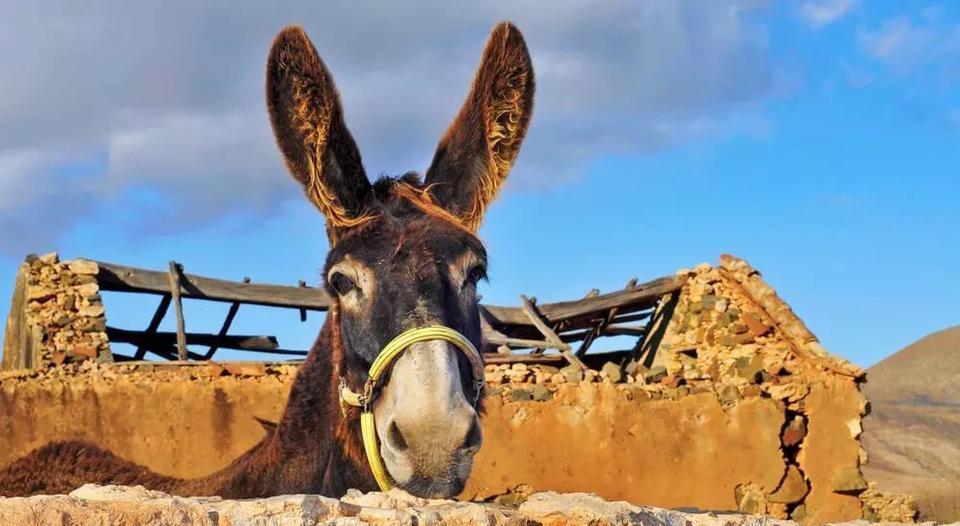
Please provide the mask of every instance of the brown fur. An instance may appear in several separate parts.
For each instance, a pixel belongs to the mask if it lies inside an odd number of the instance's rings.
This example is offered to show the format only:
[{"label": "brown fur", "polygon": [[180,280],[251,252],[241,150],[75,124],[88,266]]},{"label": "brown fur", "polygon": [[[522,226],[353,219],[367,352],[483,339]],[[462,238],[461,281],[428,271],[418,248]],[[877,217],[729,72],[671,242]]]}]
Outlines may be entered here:
[{"label": "brown fur", "polygon": [[[467,102],[442,140],[423,185],[412,175],[371,184],[366,178],[356,145],[345,125],[338,94],[328,71],[301,27],[287,27],[276,37],[268,59],[266,90],[271,123],[290,172],[327,219],[327,232],[332,244],[326,267],[354,256],[381,266],[376,287],[390,288],[389,299],[359,313],[341,312],[337,291],[325,283],[334,301],[319,335],[292,386],[284,413],[276,425],[264,424],[267,434],[258,444],[223,469],[208,476],[192,480],[162,476],[89,443],[72,440],[48,444],[0,470],[0,496],[65,493],[85,484],[138,484],[180,495],[218,495],[228,498],[248,498],[282,494],[309,493],[340,496],[349,488],[376,489],[359,436],[359,409],[339,404],[338,387],[341,377],[356,391],[365,383],[367,367],[383,344],[419,318],[440,320],[480,345],[480,326],[474,282],[451,285],[450,261],[486,262],[485,251],[474,233],[487,204],[494,198],[515,158],[529,121],[533,92],[533,71],[523,38],[514,26],[504,23],[493,30]],[[462,384],[472,391],[466,359],[461,356],[466,372]],[[432,481],[420,479],[418,488],[431,488]],[[458,274],[471,275],[470,269],[459,269]],[[472,400],[477,393],[464,393]]]}]

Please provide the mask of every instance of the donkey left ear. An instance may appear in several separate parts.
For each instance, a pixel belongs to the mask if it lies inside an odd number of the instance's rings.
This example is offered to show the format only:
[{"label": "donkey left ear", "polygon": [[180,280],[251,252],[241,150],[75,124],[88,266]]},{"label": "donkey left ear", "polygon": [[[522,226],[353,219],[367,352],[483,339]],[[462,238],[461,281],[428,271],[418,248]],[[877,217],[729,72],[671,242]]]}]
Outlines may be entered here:
[{"label": "donkey left ear", "polygon": [[425,185],[430,189],[435,201],[461,220],[464,225],[473,230],[479,228],[486,205],[495,198],[516,158],[528,126],[532,111],[534,90],[534,75],[531,60],[523,37],[517,28],[505,21],[495,27],[489,38],[473,83],[472,89],[459,113],[441,140],[425,179]]},{"label": "donkey left ear", "polygon": [[331,241],[335,241],[340,230],[360,224],[371,217],[367,209],[371,186],[365,174],[355,141],[344,123],[342,106],[331,75],[302,28],[289,25],[276,36],[268,58],[266,81],[267,105],[277,143],[294,178],[301,183],[309,199],[325,216]]}]

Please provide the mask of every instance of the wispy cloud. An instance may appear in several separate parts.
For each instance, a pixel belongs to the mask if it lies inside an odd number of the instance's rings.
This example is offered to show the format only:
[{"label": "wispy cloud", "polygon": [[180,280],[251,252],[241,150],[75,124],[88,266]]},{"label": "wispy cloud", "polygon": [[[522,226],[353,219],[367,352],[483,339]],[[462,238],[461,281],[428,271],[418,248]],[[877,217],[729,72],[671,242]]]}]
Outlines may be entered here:
[{"label": "wispy cloud", "polygon": [[948,111],[946,117],[949,124],[958,130],[960,130],[960,108],[959,108]]},{"label": "wispy cloud", "polygon": [[876,29],[860,31],[859,39],[861,46],[869,56],[885,64],[899,73],[908,73],[924,66],[943,62],[947,67],[951,62],[955,68],[958,63],[957,57],[960,56],[960,25],[945,22],[933,12],[925,10],[917,23],[906,15],[886,19]]},{"label": "wispy cloud", "polygon": [[862,88],[871,84],[876,80],[876,76],[870,72],[861,67],[849,64],[845,61],[840,61],[840,67],[843,73],[847,85],[853,88]]},{"label": "wispy cloud", "polygon": [[839,20],[849,13],[856,6],[856,0],[813,0],[802,3],[799,9],[799,14],[806,24],[815,29],[819,29],[831,24]]}]

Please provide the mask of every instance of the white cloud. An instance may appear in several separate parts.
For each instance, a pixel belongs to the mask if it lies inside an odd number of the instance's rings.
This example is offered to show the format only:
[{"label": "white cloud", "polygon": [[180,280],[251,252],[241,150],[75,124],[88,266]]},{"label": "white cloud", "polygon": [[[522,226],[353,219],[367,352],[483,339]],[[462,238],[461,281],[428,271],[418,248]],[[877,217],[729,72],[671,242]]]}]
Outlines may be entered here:
[{"label": "white cloud", "polygon": [[804,2],[800,7],[799,13],[802,19],[810,26],[817,29],[822,28],[839,20],[849,13],[855,6],[857,0],[817,0]]},{"label": "white cloud", "polygon": [[918,25],[905,16],[894,17],[883,21],[877,29],[862,31],[859,36],[860,43],[865,52],[873,58],[886,64],[900,73],[908,73],[921,66],[944,59],[956,66],[958,53],[960,55],[960,25],[945,24],[937,17],[933,17],[926,14]]},{"label": "white cloud", "polygon": [[960,108],[948,111],[947,116],[947,120],[950,125],[959,130],[960,130]]},{"label": "white cloud", "polygon": [[[538,83],[535,115],[511,183],[515,186],[541,186],[578,176],[592,159],[605,154],[630,154],[668,147],[707,135],[753,130],[755,107],[774,91],[765,27],[754,18],[763,5],[735,0],[655,2],[557,0],[547,9],[532,0],[454,3],[438,0],[420,0],[415,6],[384,1],[367,10],[348,2],[309,2],[302,0],[237,6],[228,0],[199,3],[180,0],[155,5],[115,0],[90,4],[65,1],[55,3],[0,3],[0,95],[0,191],[0,231],[30,209],[20,203],[41,203],[50,215],[24,226],[52,235],[54,228],[75,223],[79,213],[142,186],[180,205],[155,221],[169,228],[189,228],[235,210],[266,212],[298,189],[284,173],[263,108],[263,66],[271,38],[285,23],[303,23],[332,71],[344,99],[346,119],[360,145],[370,175],[425,169],[438,139],[464,98],[488,31],[498,20],[512,19],[525,34],[534,59]],[[57,167],[92,152],[106,152],[103,170],[63,184],[56,180]],[[59,206],[81,194],[88,206]],[[0,251],[21,251],[4,239]]]}]

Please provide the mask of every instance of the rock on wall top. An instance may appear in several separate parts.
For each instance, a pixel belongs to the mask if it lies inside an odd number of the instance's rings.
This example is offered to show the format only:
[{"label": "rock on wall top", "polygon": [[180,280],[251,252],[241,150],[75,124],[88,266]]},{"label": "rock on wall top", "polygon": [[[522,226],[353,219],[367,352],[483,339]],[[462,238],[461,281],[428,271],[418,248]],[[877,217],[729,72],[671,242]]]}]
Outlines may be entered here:
[{"label": "rock on wall top", "polygon": [[[799,523],[751,515],[685,512],[606,501],[594,495],[581,493],[563,494],[548,492],[534,494],[517,507],[446,500],[430,500],[413,497],[399,490],[382,493],[362,493],[352,490],[342,499],[310,495],[298,495],[246,500],[224,500],[217,497],[180,498],[138,487],[87,485],[67,495],[0,499],[0,523],[27,526],[53,524],[88,526],[104,524],[149,524],[157,526],[190,524],[200,526],[255,524],[299,525],[310,526],[321,524],[340,525],[485,525],[530,524],[579,526],[635,525],[652,526],[684,525],[689,526],[792,526]],[[861,520],[846,524],[864,524]]]}]

